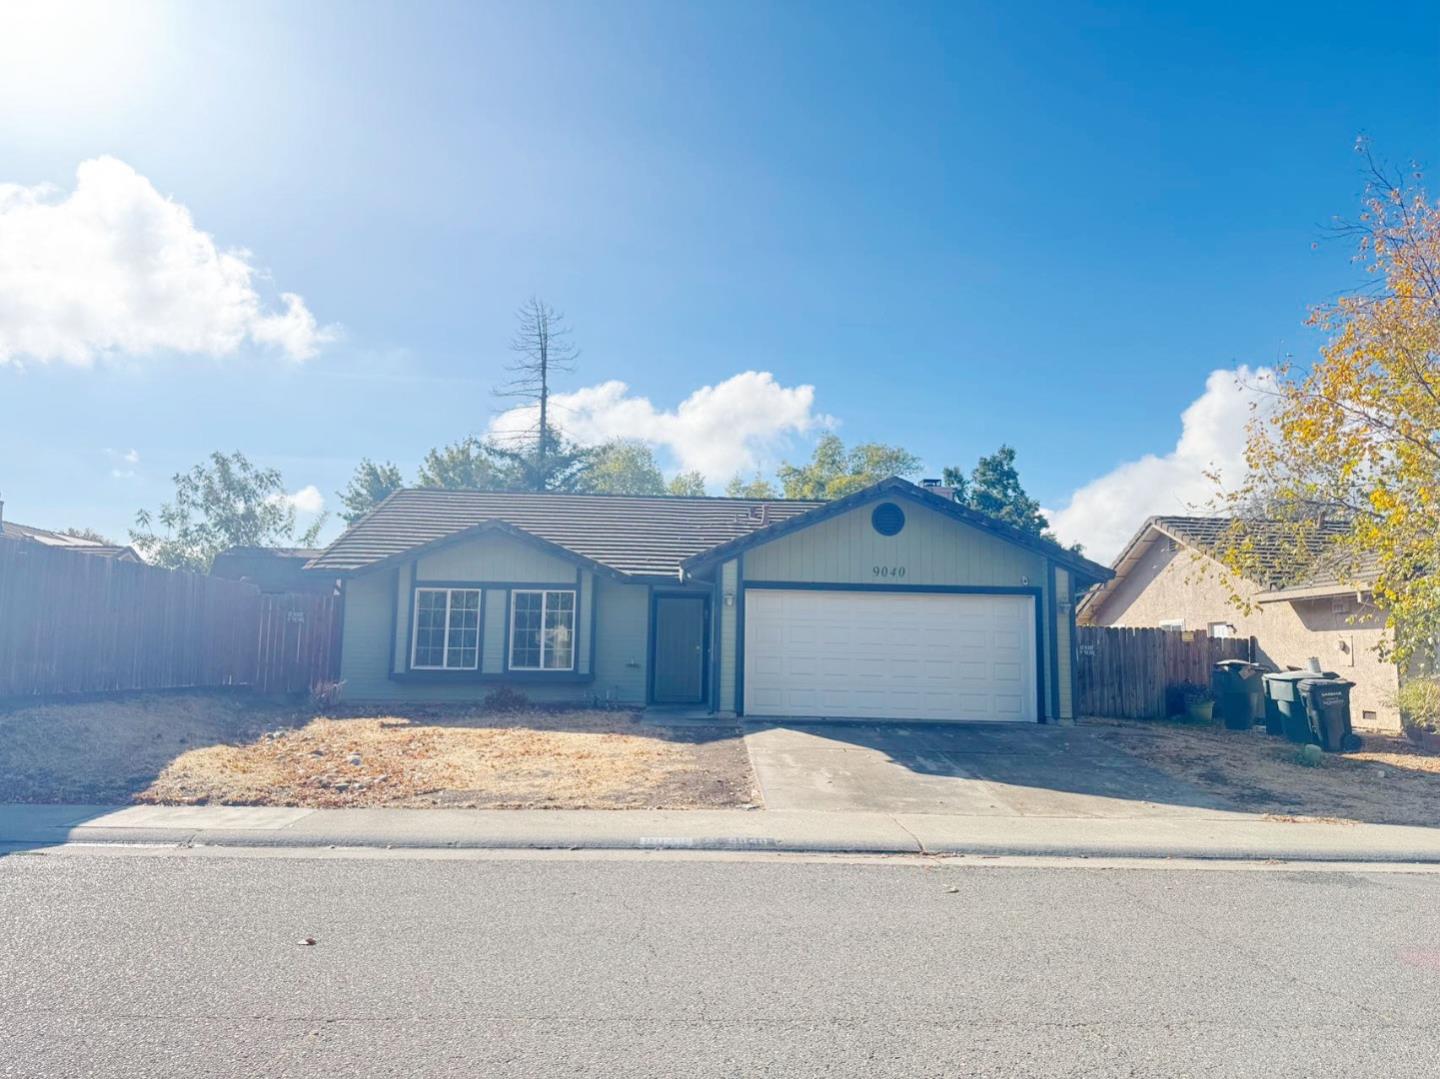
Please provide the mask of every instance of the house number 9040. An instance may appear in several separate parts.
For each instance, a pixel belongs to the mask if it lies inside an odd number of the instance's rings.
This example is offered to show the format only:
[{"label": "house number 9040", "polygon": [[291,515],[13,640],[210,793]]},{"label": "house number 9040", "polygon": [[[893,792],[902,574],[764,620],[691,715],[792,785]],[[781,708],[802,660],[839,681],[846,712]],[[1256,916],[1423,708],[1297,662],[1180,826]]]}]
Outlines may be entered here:
[{"label": "house number 9040", "polygon": [[875,565],[872,569],[873,576],[880,578],[903,578],[906,574],[906,568],[903,566],[889,566]]}]

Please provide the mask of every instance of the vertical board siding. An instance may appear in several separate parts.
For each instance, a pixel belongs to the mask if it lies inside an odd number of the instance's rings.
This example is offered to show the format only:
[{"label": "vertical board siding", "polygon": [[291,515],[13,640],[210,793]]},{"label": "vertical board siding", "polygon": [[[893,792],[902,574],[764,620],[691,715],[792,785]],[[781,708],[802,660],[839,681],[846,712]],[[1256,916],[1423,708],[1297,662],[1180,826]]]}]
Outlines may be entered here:
[{"label": "vertical board siding", "polygon": [[[737,708],[736,693],[737,655],[738,566],[735,559],[724,563],[721,569],[720,622],[719,645],[720,650],[718,708],[722,712],[735,712]],[[728,595],[733,601],[727,605],[724,598]]]},{"label": "vertical board siding", "polygon": [[337,678],[341,605],[337,596],[264,596],[251,584],[89,555],[28,541],[0,540],[0,697],[250,685],[265,692],[296,692]]},{"label": "vertical board siding", "polygon": [[1075,714],[1072,690],[1072,637],[1074,626],[1073,600],[1069,571],[1056,567],[1054,581],[1057,610],[1056,628],[1057,634],[1057,645],[1056,649],[1058,674],[1057,683],[1060,703],[1059,719],[1073,719]]},{"label": "vertical board siding", "polygon": [[1173,710],[1168,691],[1183,683],[1196,683],[1208,686],[1214,664],[1224,659],[1254,659],[1255,638],[1214,638],[1201,631],[1183,633],[1150,628],[1085,627],[1077,628],[1077,654],[1078,714],[1114,718],[1164,718]]}]

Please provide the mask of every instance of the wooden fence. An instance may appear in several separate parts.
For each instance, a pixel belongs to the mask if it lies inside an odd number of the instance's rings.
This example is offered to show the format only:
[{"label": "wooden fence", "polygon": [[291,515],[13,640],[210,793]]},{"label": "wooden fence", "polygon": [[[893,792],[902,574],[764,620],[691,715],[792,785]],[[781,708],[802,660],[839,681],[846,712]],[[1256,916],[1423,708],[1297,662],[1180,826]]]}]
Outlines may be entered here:
[{"label": "wooden fence", "polygon": [[0,698],[75,693],[249,685],[266,692],[297,691],[338,676],[339,599],[328,596],[263,596],[254,585],[193,573],[179,572],[47,546],[30,540],[0,539]]},{"label": "wooden fence", "polygon": [[1110,628],[1077,627],[1077,677],[1079,693],[1078,714],[1119,718],[1163,718],[1178,710],[1172,688],[1184,683],[1209,684],[1213,664],[1224,659],[1253,659],[1256,653],[1254,638],[1214,638],[1202,631],[1179,632],[1148,628]]}]

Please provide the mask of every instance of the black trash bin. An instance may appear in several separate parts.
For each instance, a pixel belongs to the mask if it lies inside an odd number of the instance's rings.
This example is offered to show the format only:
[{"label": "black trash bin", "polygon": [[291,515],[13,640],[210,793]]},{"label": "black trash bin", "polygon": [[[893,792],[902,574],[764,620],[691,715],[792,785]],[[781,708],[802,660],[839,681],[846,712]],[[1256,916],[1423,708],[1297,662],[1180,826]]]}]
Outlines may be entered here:
[{"label": "black trash bin", "polygon": [[1349,751],[1360,747],[1360,739],[1353,733],[1349,700],[1350,692],[1355,683],[1331,674],[1314,676],[1299,683],[1300,693],[1304,699],[1312,739],[1328,752]]},{"label": "black trash bin", "polygon": [[1331,752],[1357,748],[1361,741],[1352,732],[1348,693],[1354,684],[1331,672],[1286,671],[1264,675],[1266,727],[1268,732],[1285,735],[1292,742],[1317,744]]},{"label": "black trash bin", "polygon": [[1220,717],[1228,729],[1246,730],[1265,715],[1265,694],[1263,680],[1263,669],[1257,664],[1243,660],[1234,659],[1217,662],[1212,672],[1212,689]]}]

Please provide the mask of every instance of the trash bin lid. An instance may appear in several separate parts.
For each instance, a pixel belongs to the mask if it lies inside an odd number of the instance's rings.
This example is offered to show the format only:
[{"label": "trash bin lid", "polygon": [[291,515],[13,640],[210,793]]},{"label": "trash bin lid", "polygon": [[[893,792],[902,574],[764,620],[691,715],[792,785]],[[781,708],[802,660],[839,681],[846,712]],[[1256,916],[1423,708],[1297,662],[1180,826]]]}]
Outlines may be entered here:
[{"label": "trash bin lid", "polygon": [[1265,682],[1286,682],[1297,683],[1308,680],[1325,677],[1312,671],[1294,671],[1272,672],[1264,674]]},{"label": "trash bin lid", "polygon": [[1327,673],[1323,675],[1313,675],[1299,681],[1300,688],[1342,687],[1347,688],[1353,687],[1356,683],[1331,673]]},{"label": "trash bin lid", "polygon": [[1252,668],[1258,670],[1260,666],[1252,662],[1240,659],[1219,660],[1214,666],[1218,669],[1228,671],[1238,671]]}]

